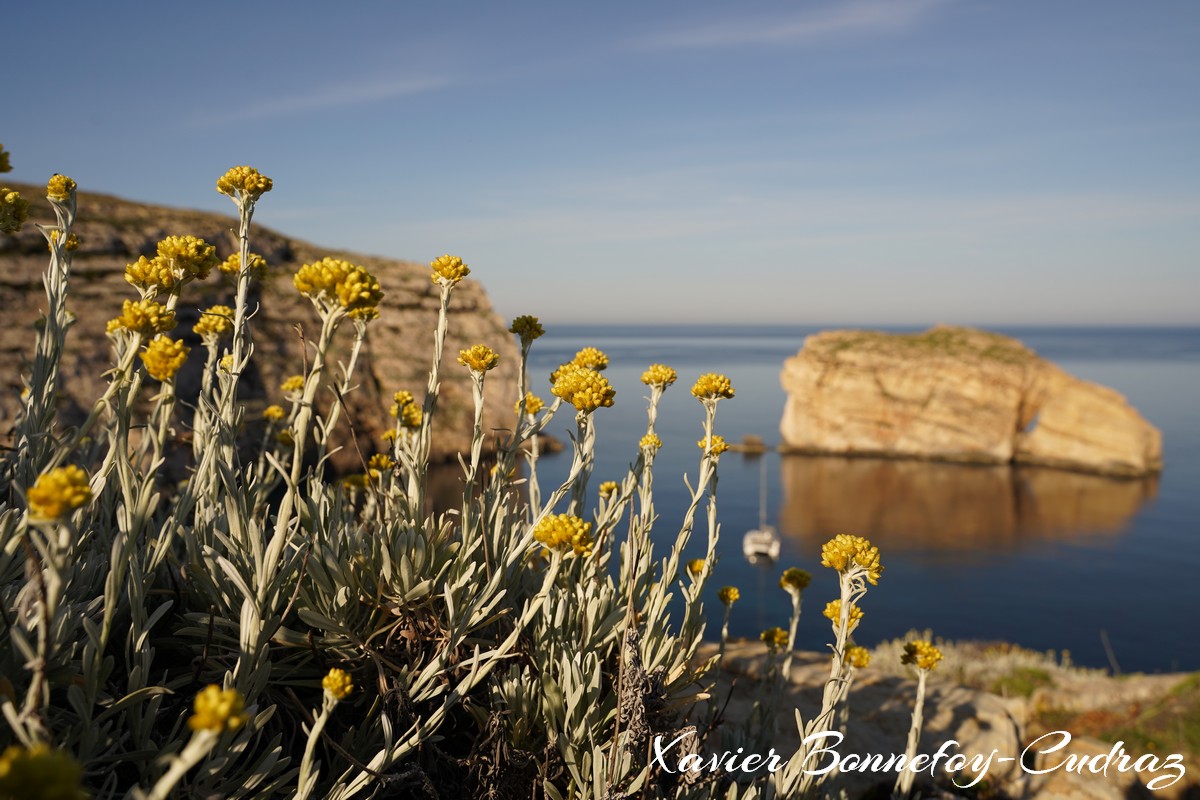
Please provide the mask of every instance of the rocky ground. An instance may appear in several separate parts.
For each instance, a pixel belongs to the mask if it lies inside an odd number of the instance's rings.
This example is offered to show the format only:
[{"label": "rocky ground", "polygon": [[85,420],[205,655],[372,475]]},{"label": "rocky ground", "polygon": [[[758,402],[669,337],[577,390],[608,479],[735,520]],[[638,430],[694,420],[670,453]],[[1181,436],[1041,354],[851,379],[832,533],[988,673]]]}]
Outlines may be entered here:
[{"label": "rocky ground", "polygon": [[[925,794],[946,797],[1076,798],[1086,800],[1131,797],[1200,797],[1200,673],[1186,674],[1112,676],[1102,671],[1078,669],[1054,657],[1008,645],[965,644],[943,646],[948,657],[930,677],[920,752],[933,753],[947,741],[957,740],[957,751],[968,755],[998,752],[985,781],[963,791],[944,781],[937,787],[924,785]],[[871,666],[858,672],[849,700],[850,717],[846,740],[837,748],[840,754],[903,753],[917,684],[899,665],[899,642],[877,647]],[[764,646],[757,641],[738,641],[729,645],[715,691],[727,723],[736,725],[749,718],[768,659]],[[792,712],[797,708],[805,720],[816,714],[829,670],[828,655],[801,652],[794,661],[776,731],[770,740],[777,751],[791,754],[800,742]],[[1170,753],[1181,753],[1186,775],[1172,786],[1151,792],[1145,784],[1171,770],[1119,772],[1111,767],[1107,775],[1068,771],[1067,755],[1095,757],[1110,753],[1118,740],[1134,758],[1150,753],[1163,762]],[[876,775],[846,775],[844,783],[852,797],[886,796],[892,781],[881,781]],[[1055,731],[1069,731],[1072,741],[1058,752],[1038,754],[1063,740]],[[999,762],[1005,756],[1020,757],[1028,748],[1025,770],[1019,760]],[[708,645],[707,656],[717,651],[715,645]]]}]

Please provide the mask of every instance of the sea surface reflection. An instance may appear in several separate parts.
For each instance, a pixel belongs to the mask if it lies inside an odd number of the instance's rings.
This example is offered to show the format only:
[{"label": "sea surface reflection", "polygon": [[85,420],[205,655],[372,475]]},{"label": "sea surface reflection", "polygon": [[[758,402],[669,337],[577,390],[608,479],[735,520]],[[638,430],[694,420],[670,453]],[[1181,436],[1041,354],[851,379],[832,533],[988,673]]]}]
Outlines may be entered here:
[{"label": "sea surface reflection", "polygon": [[1158,493],[1158,477],[1129,480],[1027,466],[979,466],[917,461],[796,455],[780,458],[781,504],[778,517],[781,535],[816,548],[833,534],[851,532],[865,535],[886,552],[917,551],[945,555],[959,554],[974,559],[983,554],[1011,553],[1031,544],[1096,535],[1118,536],[1127,530],[1134,515]]}]

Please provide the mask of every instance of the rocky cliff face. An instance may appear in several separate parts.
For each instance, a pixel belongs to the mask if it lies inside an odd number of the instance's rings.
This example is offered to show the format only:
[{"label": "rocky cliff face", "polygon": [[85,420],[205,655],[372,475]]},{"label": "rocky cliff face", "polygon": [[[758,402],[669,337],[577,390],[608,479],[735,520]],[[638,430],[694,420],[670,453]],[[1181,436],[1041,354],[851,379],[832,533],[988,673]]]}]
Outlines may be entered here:
[{"label": "rocky cliff face", "polygon": [[[293,288],[291,277],[299,265],[332,255],[363,265],[377,277],[385,292],[380,318],[372,323],[356,375],[359,388],[346,399],[361,447],[367,455],[381,448],[378,436],[393,423],[388,414],[392,393],[401,388],[423,397],[431,361],[438,300],[427,266],[396,260],[326,250],[256,226],[251,234],[251,250],[267,258],[269,275],[254,287],[251,302],[260,308],[252,323],[255,351],[252,374],[243,376],[241,394],[252,413],[282,398],[277,386],[289,375],[301,372],[306,361],[300,332],[311,338],[319,331],[319,321],[310,303]],[[119,314],[122,300],[136,298],[136,291],[123,280],[124,267],[142,255],[153,256],[157,242],[165,236],[191,234],[216,246],[221,259],[236,251],[236,217],[140,204],[98,194],[79,193],[76,231],[81,245],[75,256],[68,307],[79,318],[69,335],[60,408],[69,420],[89,408],[105,387],[104,373],[111,365],[111,347],[104,333],[106,321]],[[501,353],[500,365],[489,374],[485,430],[513,426],[518,354],[514,340],[478,283],[468,279],[453,294],[433,443],[435,458],[445,459],[469,447],[473,412],[468,371],[455,362],[458,350],[482,342]],[[36,200],[26,227],[18,236],[0,236],[0,303],[6,315],[0,330],[0,364],[5,388],[0,394],[0,439],[6,436],[17,408],[24,365],[34,350],[34,326],[45,306],[41,277],[48,263],[46,242],[33,223],[54,220],[45,198]],[[202,359],[198,338],[190,334],[200,308],[223,302],[232,305],[232,285],[215,269],[207,281],[189,284],[181,298],[175,334],[197,348],[178,380],[181,400],[196,395]],[[347,324],[337,340],[330,365],[347,356],[352,335]],[[25,199],[41,198],[45,187],[17,186]],[[359,460],[349,446],[342,466],[349,468]],[[348,444],[348,427],[342,422],[342,444]]]},{"label": "rocky cliff face", "polygon": [[1113,390],[1072,377],[1014,339],[969,328],[939,326],[923,333],[899,335],[864,331],[831,331],[809,336],[799,354],[787,360],[780,379],[788,397],[781,428],[785,445],[794,451],[921,458],[982,463],[1029,463],[1122,476],[1143,475],[1161,470],[1161,434]]}]

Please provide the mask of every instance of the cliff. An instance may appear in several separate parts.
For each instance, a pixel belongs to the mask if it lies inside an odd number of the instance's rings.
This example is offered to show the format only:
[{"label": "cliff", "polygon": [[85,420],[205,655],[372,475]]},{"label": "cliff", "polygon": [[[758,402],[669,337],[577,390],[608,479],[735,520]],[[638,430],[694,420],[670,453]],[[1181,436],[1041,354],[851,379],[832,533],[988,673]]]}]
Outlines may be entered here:
[{"label": "cliff", "polygon": [[920,458],[981,463],[1027,463],[1121,476],[1147,475],[1161,470],[1161,434],[1113,390],[1071,376],[1014,339],[969,328],[940,326],[918,334],[890,334],[857,330],[824,332],[808,337],[798,355],[786,360],[780,381],[789,395],[780,429],[787,449],[804,452]]},{"label": "cliff", "polygon": [[[301,372],[306,361],[300,331],[312,339],[320,323],[309,301],[295,290],[291,277],[299,265],[332,255],[364,266],[377,277],[385,292],[380,318],[372,323],[356,375],[358,388],[346,399],[360,444],[367,455],[380,448],[379,435],[393,423],[387,412],[394,392],[403,388],[423,397],[431,361],[439,298],[427,265],[325,249],[255,225],[251,235],[251,250],[268,260],[269,274],[252,289],[251,307],[260,308],[252,321],[255,352],[251,374],[242,376],[240,396],[255,418],[264,405],[282,401],[278,385],[289,375]],[[106,321],[120,313],[122,299],[136,299],[136,291],[124,281],[124,267],[142,255],[153,255],[158,241],[166,236],[191,234],[215,245],[222,260],[236,250],[236,217],[136,203],[105,195],[80,192],[76,228],[81,247],[74,255],[69,307],[79,320],[69,333],[60,410],[68,422],[77,420],[103,392],[112,351],[104,332]],[[459,349],[485,342],[501,355],[500,365],[490,373],[484,430],[513,426],[518,350],[505,322],[494,312],[480,283],[467,279],[455,289],[445,347],[440,397],[434,429],[434,458],[444,460],[469,447],[473,412],[468,371],[454,362]],[[46,306],[41,279],[48,262],[46,241],[33,223],[54,220],[42,187],[13,185],[35,204],[21,234],[0,237],[0,305],[6,312],[5,324],[0,327],[0,361],[5,389],[0,394],[0,438],[6,437],[17,408],[22,375],[35,347],[34,325]],[[232,284],[215,269],[206,281],[188,284],[181,299],[175,334],[197,348],[199,339],[190,333],[201,309],[216,303],[232,304]],[[197,394],[201,358],[196,350],[178,379],[181,399]],[[352,334],[348,325],[339,332],[330,364],[346,357]],[[358,459],[349,446],[340,466],[351,469]],[[342,422],[340,444],[348,445],[348,427]]]}]

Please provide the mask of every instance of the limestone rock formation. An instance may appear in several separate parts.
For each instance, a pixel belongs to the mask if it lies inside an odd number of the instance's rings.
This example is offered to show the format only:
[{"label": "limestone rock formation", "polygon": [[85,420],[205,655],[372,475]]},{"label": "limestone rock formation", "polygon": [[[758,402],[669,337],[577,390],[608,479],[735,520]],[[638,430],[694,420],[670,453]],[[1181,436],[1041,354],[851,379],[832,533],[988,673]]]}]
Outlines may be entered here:
[{"label": "limestone rock formation", "polygon": [[789,396],[780,428],[787,448],[801,452],[908,457],[980,463],[1028,463],[1122,476],[1144,475],[1161,470],[1161,434],[1115,391],[1073,377],[1012,338],[964,327],[938,326],[920,334],[891,334],[857,330],[828,331],[808,337],[800,353],[786,361],[780,381]]},{"label": "limestone rock formation", "polygon": [[[293,288],[291,277],[299,265],[328,256],[340,257],[366,267],[378,278],[385,292],[380,318],[372,323],[356,375],[358,388],[346,398],[360,447],[367,456],[383,447],[378,436],[394,422],[387,414],[393,392],[404,388],[423,398],[431,361],[438,297],[427,266],[397,260],[330,251],[256,226],[251,233],[251,250],[267,258],[269,275],[252,289],[254,349],[253,373],[242,377],[241,396],[250,409],[251,425],[262,406],[282,400],[279,385],[285,377],[302,371],[306,359],[300,331],[311,340],[319,330],[319,321],[309,301]],[[111,346],[104,333],[106,321],[119,314],[122,300],[138,296],[122,277],[125,265],[143,255],[153,255],[158,241],[166,236],[191,234],[215,245],[222,260],[236,249],[236,217],[143,204],[103,195],[80,192],[76,229],[81,245],[75,254],[68,307],[79,319],[69,332],[60,410],[68,420],[79,418],[104,391],[104,372],[111,367]],[[500,365],[489,374],[485,430],[513,427],[518,351],[504,321],[494,312],[482,287],[468,278],[455,289],[443,359],[441,389],[434,429],[434,458],[446,459],[469,448],[473,409],[468,371],[454,362],[459,349],[485,342],[501,355]],[[51,222],[54,217],[45,199],[37,199],[22,233],[0,238],[0,305],[5,311],[5,324],[0,327],[0,361],[5,387],[0,396],[0,439],[6,437],[18,407],[22,374],[35,346],[34,326],[45,306],[41,277],[48,263],[47,245],[33,222]],[[182,400],[194,397],[199,385],[199,339],[190,333],[199,309],[221,302],[232,305],[232,283],[215,270],[206,281],[189,284],[181,298],[176,333],[197,349],[179,377],[179,393]],[[347,324],[336,339],[328,375],[341,375],[335,364],[347,355],[352,334]],[[339,444],[346,445],[341,466],[352,469],[358,460],[343,420]],[[25,199],[42,198],[44,187],[17,186]]]}]

